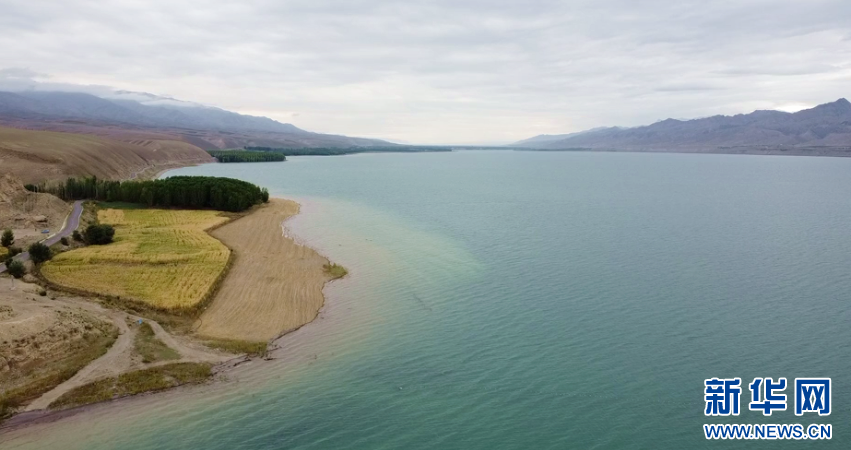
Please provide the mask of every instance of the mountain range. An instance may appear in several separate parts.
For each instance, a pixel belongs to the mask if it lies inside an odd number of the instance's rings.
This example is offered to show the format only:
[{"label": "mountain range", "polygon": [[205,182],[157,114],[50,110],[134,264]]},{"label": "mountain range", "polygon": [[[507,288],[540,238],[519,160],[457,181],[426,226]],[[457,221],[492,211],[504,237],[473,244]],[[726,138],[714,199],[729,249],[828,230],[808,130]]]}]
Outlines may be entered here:
[{"label": "mountain range", "polygon": [[543,150],[588,150],[723,153],[774,154],[836,156],[851,156],[851,102],[843,98],[836,101],[793,113],[762,110],[731,116],[720,115],[692,120],[667,119],[650,125],[631,128],[609,127],[565,135],[541,135],[512,144],[513,147]]},{"label": "mountain range", "polygon": [[0,92],[0,123],[16,127],[108,135],[113,135],[115,129],[133,131],[166,133],[205,149],[251,146],[298,147],[345,147],[395,145],[385,141],[308,132],[288,123],[282,123],[268,118],[240,114],[217,108],[147,94],[118,91],[106,98],[80,92],[57,92],[30,90],[17,92]]}]

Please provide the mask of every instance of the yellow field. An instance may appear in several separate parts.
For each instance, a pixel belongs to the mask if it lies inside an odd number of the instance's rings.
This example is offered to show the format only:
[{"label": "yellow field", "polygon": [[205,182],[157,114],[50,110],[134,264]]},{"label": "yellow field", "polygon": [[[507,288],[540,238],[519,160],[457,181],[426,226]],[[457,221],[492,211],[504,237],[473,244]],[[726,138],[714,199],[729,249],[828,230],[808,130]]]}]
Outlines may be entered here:
[{"label": "yellow field", "polygon": [[203,231],[228,219],[215,211],[199,211],[144,209],[103,209],[98,212],[99,223],[115,225],[115,243],[103,246],[90,246],[62,253],[43,265],[41,272],[49,281],[72,288],[139,301],[160,308],[169,309],[190,308],[202,301],[226,265],[231,251],[223,244]]},{"label": "yellow field", "polygon": [[298,204],[292,201],[273,198],[266,204],[244,217],[216,229],[212,234],[233,249],[237,258],[210,305],[201,316],[197,332],[200,336],[219,339],[264,342],[309,323],[316,317],[324,302],[323,285],[332,278],[322,267],[330,262],[311,248],[300,245],[282,234],[281,224],[284,220],[298,213]]}]

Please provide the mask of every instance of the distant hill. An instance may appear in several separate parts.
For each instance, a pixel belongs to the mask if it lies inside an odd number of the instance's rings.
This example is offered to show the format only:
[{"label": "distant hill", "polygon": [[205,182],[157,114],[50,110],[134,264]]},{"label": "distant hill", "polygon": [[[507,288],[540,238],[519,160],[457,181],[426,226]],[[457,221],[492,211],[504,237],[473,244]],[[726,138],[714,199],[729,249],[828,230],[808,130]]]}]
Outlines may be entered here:
[{"label": "distant hill", "polygon": [[25,91],[21,92],[0,92],[0,122],[15,127],[109,135],[116,129],[166,133],[205,149],[216,149],[246,146],[305,147],[395,146],[387,141],[307,132],[291,124],[278,122],[269,118],[239,114],[221,109],[147,94],[118,91],[113,98],[104,98],[86,93],[68,92]]},{"label": "distant hill", "polygon": [[837,101],[794,113],[775,111],[760,111],[732,116],[716,116],[691,120],[667,119],[650,125],[633,128],[606,128],[568,135],[558,139],[542,136],[517,142],[514,146],[545,150],[590,150],[690,152],[851,156],[851,103],[844,98]]},{"label": "distant hill", "polygon": [[612,129],[619,129],[619,127],[599,127],[592,129],[573,133],[565,134],[550,135],[546,134],[540,135],[520,141],[510,145],[513,147],[536,147],[559,141],[573,137],[583,135],[589,133]]},{"label": "distant hill", "polygon": [[185,142],[166,139],[150,139],[158,136],[138,136],[131,143],[97,136],[0,127],[0,175],[9,174],[14,175],[25,183],[36,183],[48,180],[61,180],[71,176],[95,176],[105,179],[125,179],[171,167],[214,161],[208,153],[197,147]]}]

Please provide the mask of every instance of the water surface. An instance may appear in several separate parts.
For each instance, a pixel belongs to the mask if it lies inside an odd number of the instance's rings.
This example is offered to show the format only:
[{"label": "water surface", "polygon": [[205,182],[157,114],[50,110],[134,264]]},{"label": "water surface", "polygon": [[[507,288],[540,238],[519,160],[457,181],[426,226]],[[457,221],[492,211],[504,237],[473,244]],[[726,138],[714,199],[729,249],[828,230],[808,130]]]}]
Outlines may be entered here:
[{"label": "water surface", "polygon": [[327,286],[328,305],[318,321],[279,341],[275,361],[251,363],[228,374],[228,382],[100,406],[65,420],[0,437],[3,448],[124,449],[369,449],[726,448],[811,447],[811,442],[721,442],[704,440],[701,424],[726,422],[703,417],[703,379],[711,377],[779,377],[832,376],[834,413],[826,418],[794,416],[789,388],[790,409],[767,418],[748,410],[746,386],[742,414],[729,423],[833,423],[834,440],[816,443],[819,448],[847,448],[851,442],[849,375],[851,368],[851,232],[851,159],[714,155],[505,152],[371,154],[337,157],[294,157],[285,163],[215,164],[170,171],[175,174],[231,176],[267,186],[273,194],[301,200],[304,211],[287,225],[299,238],[350,269],[351,276]]}]

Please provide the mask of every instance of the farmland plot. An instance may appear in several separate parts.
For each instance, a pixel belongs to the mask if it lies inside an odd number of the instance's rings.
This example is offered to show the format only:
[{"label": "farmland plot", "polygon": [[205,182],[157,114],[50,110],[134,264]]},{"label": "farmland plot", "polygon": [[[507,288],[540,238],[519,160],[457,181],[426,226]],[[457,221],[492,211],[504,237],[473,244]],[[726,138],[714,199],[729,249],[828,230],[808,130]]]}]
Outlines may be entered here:
[{"label": "farmland plot", "polygon": [[90,246],[58,254],[54,259],[44,264],[41,274],[50,281],[60,285],[89,292],[142,302],[161,309],[181,309],[194,307],[203,300],[226,266],[231,250],[204,230],[229,220],[216,211],[202,211],[147,209],[104,209],[97,212],[100,223],[115,225],[115,243],[102,246]]}]

